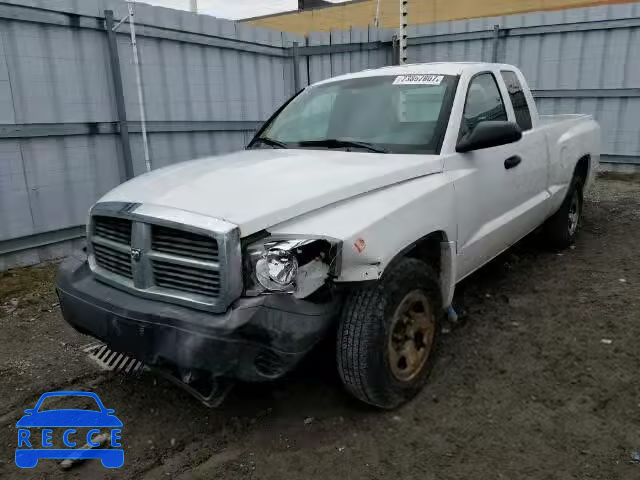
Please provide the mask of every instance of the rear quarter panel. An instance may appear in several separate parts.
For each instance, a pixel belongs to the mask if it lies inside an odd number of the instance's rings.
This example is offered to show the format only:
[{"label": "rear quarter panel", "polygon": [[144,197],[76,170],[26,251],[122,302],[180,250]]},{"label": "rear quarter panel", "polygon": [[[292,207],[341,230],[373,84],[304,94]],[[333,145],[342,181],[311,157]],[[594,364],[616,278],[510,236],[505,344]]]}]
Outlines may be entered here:
[{"label": "rear quarter panel", "polygon": [[587,115],[559,115],[555,116],[541,116],[540,130],[544,132],[547,139],[550,159],[548,186],[551,195],[550,204],[550,215],[560,207],[572,178],[578,161],[584,157],[589,157],[589,173],[585,189],[590,188],[599,166],[600,154],[600,127],[592,117]]}]

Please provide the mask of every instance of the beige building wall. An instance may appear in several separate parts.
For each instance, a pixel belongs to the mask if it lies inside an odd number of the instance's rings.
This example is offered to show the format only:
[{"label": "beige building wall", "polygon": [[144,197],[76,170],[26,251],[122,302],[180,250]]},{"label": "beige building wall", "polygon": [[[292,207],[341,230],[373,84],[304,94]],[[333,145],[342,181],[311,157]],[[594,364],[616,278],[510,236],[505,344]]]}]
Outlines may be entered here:
[{"label": "beige building wall", "polygon": [[[488,16],[494,16],[539,11],[622,3],[628,3],[634,0],[408,0],[409,10],[408,23],[412,25]],[[349,3],[307,11],[286,13],[253,19],[246,19],[247,22],[258,26],[302,34],[317,31],[346,30],[352,27],[366,27],[374,23],[377,0],[356,0]],[[380,0],[380,27],[397,28],[399,21],[399,0]]]}]

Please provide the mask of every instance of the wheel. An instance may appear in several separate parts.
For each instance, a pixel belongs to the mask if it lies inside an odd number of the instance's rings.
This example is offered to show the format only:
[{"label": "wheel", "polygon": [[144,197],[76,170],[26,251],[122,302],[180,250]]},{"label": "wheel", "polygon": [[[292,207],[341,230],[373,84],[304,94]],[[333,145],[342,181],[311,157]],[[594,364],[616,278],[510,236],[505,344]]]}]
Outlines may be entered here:
[{"label": "wheel", "polygon": [[564,201],[558,211],[545,222],[544,229],[544,236],[546,241],[551,247],[561,249],[569,247],[575,240],[580,223],[583,205],[583,180],[579,177],[575,176],[572,181]]},{"label": "wheel", "polygon": [[394,409],[414,397],[423,388],[432,366],[437,337],[438,319],[441,313],[441,297],[437,276],[431,268],[422,261],[407,258],[400,261],[373,284],[358,288],[348,295],[342,309],[337,339],[337,359],[339,374],[348,392],[363,402],[385,409]]}]

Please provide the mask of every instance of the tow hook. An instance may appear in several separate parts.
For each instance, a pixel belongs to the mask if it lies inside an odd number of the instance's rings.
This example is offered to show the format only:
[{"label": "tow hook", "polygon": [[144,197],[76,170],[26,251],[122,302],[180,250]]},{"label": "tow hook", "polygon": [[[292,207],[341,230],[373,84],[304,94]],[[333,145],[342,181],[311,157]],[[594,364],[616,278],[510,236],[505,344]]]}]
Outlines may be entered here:
[{"label": "tow hook", "polygon": [[152,370],[187,392],[200,401],[201,403],[210,408],[216,408],[220,406],[235,383],[233,380],[222,377],[217,377],[210,375],[206,372],[202,372],[194,370],[181,370],[177,371],[158,367],[152,367]]}]

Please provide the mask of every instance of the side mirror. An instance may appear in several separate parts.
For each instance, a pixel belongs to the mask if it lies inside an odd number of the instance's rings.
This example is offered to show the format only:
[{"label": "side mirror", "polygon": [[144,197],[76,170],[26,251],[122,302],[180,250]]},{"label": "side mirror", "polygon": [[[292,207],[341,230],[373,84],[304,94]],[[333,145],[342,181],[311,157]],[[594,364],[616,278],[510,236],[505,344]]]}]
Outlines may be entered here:
[{"label": "side mirror", "polygon": [[512,122],[504,121],[485,121],[478,124],[472,131],[468,133],[459,140],[456,147],[456,151],[461,153],[503,145],[516,142],[522,138],[522,131],[518,125]]},{"label": "side mirror", "polygon": [[24,413],[29,414],[30,414],[34,413],[34,409],[26,409],[25,408]]}]

